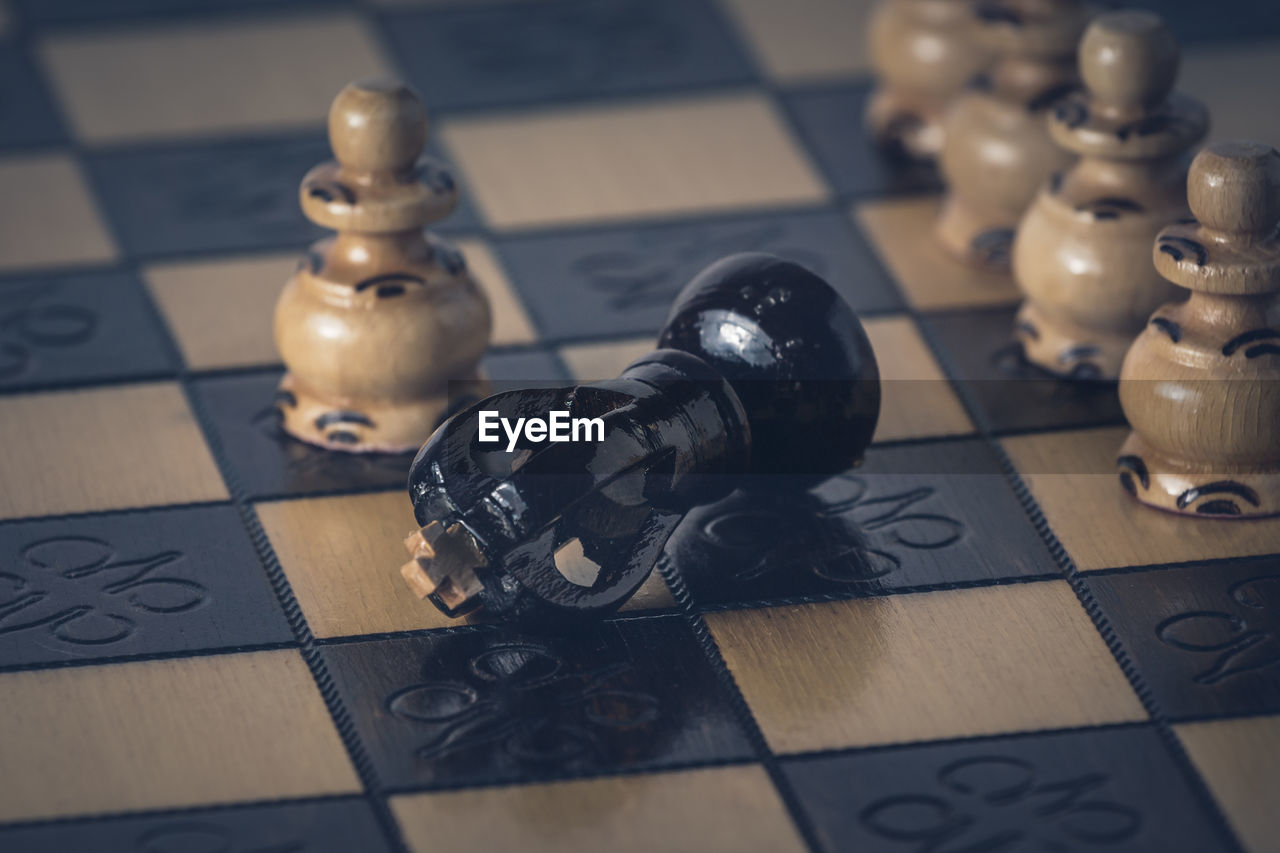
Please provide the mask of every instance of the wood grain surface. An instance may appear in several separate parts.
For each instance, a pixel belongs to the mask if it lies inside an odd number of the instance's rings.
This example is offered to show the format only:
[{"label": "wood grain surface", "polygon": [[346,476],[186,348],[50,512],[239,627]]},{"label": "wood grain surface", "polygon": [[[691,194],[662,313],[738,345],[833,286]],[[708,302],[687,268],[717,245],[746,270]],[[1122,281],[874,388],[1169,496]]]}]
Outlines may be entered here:
[{"label": "wood grain surface", "polygon": [[711,614],[706,617],[711,631],[773,750],[784,753],[1140,720],[1146,713],[1068,585],[1060,580]]},{"label": "wood grain surface", "polygon": [[756,851],[798,851],[804,848],[764,771],[755,764],[582,781],[395,797],[390,803],[414,853],[510,849],[526,851],[613,851],[617,853],[643,853],[654,850],[685,851],[719,850]]},{"label": "wood grain surface", "polygon": [[929,310],[1009,304],[1017,302],[1020,295],[1010,275],[979,270],[952,259],[937,244],[932,232],[939,210],[939,201],[935,196],[867,202],[858,206],[854,212],[857,222],[867,234],[874,249],[913,306],[918,309]]},{"label": "wood grain surface", "polygon": [[973,426],[910,317],[871,317],[862,323],[874,350],[880,374],[882,395],[880,418],[875,435],[876,442],[970,433]]},{"label": "wood grain surface", "polygon": [[130,30],[85,31],[55,35],[41,43],[41,58],[80,139],[102,142],[162,136],[253,130],[266,128],[319,126],[332,95],[351,79],[387,73],[387,67],[367,26],[355,15],[330,14],[303,20],[289,17],[160,26]]},{"label": "wood grain surface", "polygon": [[[409,559],[402,540],[417,527],[410,500],[402,490],[366,494],[265,502],[256,505],[257,512],[315,636],[331,637],[438,628],[455,624],[428,601],[419,600],[405,583],[398,569]],[[631,610],[668,608],[675,604],[659,573],[653,573],[624,607]],[[488,621],[478,614],[471,622]]]},{"label": "wood grain surface", "polygon": [[257,503],[256,510],[313,632],[318,638],[442,627],[452,622],[430,603],[418,600],[405,585],[398,568],[408,559],[402,539],[417,527],[410,501],[401,489],[380,493]]},{"label": "wood grain surface", "polygon": [[31,819],[71,815],[356,792],[361,787],[309,671],[295,650],[265,652],[0,674],[0,690],[5,695],[4,726],[0,728],[0,820]]},{"label": "wood grain surface", "polygon": [[1216,799],[1250,853],[1273,853],[1280,850],[1280,811],[1276,807],[1276,792],[1280,787],[1280,766],[1274,758],[1280,751],[1280,716],[1215,720],[1175,726],[1175,730],[1199,771],[1206,777]]},{"label": "wood grain surface", "polygon": [[0,271],[23,270],[46,266],[109,262],[116,256],[116,248],[96,210],[80,169],[71,157],[60,153],[13,155],[0,158],[0,191],[11,206],[22,211],[22,216],[7,216],[0,231]]},{"label": "wood grain surface", "polygon": [[729,0],[727,6],[757,55],[775,79],[788,82],[808,81],[834,76],[863,73],[868,70],[866,28],[875,4],[870,0],[795,0],[781,5],[773,0]]},{"label": "wood grain surface", "polygon": [[473,278],[489,300],[493,319],[491,346],[507,346],[533,343],[538,336],[529,317],[510,281],[501,263],[486,241],[478,238],[458,240],[455,245],[463,253]]},{"label": "wood grain surface", "polygon": [[12,451],[0,453],[0,482],[22,485],[0,491],[0,518],[7,518],[221,500],[228,499],[227,491],[179,386],[169,382],[23,395],[7,398],[0,410],[0,440]]},{"label": "wood grain surface", "polygon": [[572,345],[560,349],[560,355],[573,378],[578,381],[598,381],[615,378],[634,361],[656,349],[656,340],[647,337],[632,340]]},{"label": "wood grain surface", "polygon": [[1129,431],[1123,427],[1050,433],[1004,438],[1002,442],[1045,515],[1054,532],[1081,571],[1274,553],[1280,538],[1280,519],[1235,521],[1180,516],[1146,507],[1131,498],[1120,486],[1113,469],[1115,456]]},{"label": "wood grain surface", "polygon": [[274,363],[279,360],[272,338],[272,321],[279,292],[296,267],[300,256],[299,251],[246,257],[207,259],[150,265],[143,270],[144,280],[173,332],[186,364],[193,369],[213,369]]},{"label": "wood grain surface", "polygon": [[683,97],[628,106],[548,109],[524,114],[455,119],[441,124],[441,134],[457,165],[468,175],[470,188],[488,222],[499,229],[707,212],[823,201],[828,192],[771,103],[757,94]]}]

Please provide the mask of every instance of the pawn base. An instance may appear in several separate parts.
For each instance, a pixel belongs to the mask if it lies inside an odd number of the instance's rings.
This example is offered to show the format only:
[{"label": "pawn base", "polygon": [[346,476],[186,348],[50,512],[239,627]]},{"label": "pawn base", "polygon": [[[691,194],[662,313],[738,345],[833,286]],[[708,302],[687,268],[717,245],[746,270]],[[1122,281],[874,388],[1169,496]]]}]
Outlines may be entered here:
[{"label": "pawn base", "polygon": [[881,89],[874,94],[868,106],[866,116],[867,129],[876,146],[894,158],[911,161],[932,162],[941,154],[944,137],[938,108],[931,109],[912,104],[892,91]]},{"label": "pawn base", "polygon": [[1065,379],[1114,382],[1118,380],[1124,357],[1137,332],[1121,335],[1084,326],[1059,316],[1047,313],[1034,303],[1025,301],[1015,320],[1014,336],[1021,344],[1026,359],[1046,371]]},{"label": "pawn base", "polygon": [[301,387],[290,374],[286,374],[278,387],[276,405],[282,416],[282,429],[294,438],[329,450],[350,453],[379,453],[398,454],[417,451],[444,418],[458,407],[488,395],[490,391],[487,381],[479,374],[441,389],[440,394],[405,402],[351,398],[340,400],[318,396]]},{"label": "pawn base", "polygon": [[1229,466],[1210,470],[1189,461],[1176,459],[1155,451],[1137,434],[1131,434],[1121,449],[1117,461],[1117,469],[1122,487],[1142,503],[1166,511],[1202,518],[1259,518],[1280,514],[1280,470],[1232,470]]},{"label": "pawn base", "polygon": [[1011,255],[1017,216],[1010,216],[1009,221],[973,210],[953,194],[949,194],[944,201],[935,230],[935,238],[951,256],[972,267],[995,273],[1008,273],[1011,268]]}]

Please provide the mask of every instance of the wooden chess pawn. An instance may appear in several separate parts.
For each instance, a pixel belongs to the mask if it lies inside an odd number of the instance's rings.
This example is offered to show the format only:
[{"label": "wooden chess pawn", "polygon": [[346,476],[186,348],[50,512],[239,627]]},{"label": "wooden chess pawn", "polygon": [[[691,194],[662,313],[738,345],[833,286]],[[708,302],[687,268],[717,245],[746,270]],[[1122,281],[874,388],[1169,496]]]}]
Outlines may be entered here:
[{"label": "wooden chess pawn", "polygon": [[1154,249],[1155,266],[1167,279],[1192,291],[1189,300],[1158,309],[1124,360],[1119,387],[1120,402],[1133,429],[1117,460],[1121,484],[1140,501],[1165,510],[1204,517],[1253,517],[1280,514],[1280,295],[1280,153],[1261,142],[1237,141],[1213,144],[1194,158],[1188,180],[1188,201],[1194,217],[1161,230]]},{"label": "wooden chess pawn", "polygon": [[1052,173],[1066,169],[1075,157],[1054,143],[1047,128],[1046,113],[1077,84],[1075,50],[1092,8],[1079,0],[1003,0],[978,4],[979,35],[993,50],[996,62],[947,110],[940,164],[948,190],[934,233],[946,251],[966,263],[1000,273],[1009,270],[1009,251],[1016,226],[1041,185]]},{"label": "wooden chess pawn", "polygon": [[1181,296],[1178,288],[1164,279],[1151,263],[1151,245],[1160,229],[1186,216],[1186,150],[1203,138],[1209,124],[1205,107],[1188,97],[1170,92],[1178,69],[1178,50],[1174,37],[1157,15],[1139,10],[1104,14],[1091,23],[1079,47],[1080,71],[1087,91],[1074,93],[1055,107],[1048,126],[1056,143],[1082,156],[1076,166],[1047,180],[1018,227],[1012,259],[1014,277],[1026,297],[1014,327],[1027,359],[1052,373],[1067,377],[1115,380],[1130,344],[1158,306]]},{"label": "wooden chess pawn", "polygon": [[869,27],[869,44],[872,62],[879,84],[867,106],[866,121],[871,136],[878,147],[896,156],[930,161],[939,155],[943,143],[942,116],[946,106],[989,61],[989,53],[975,36],[976,24],[972,0],[886,0],[877,8]]},{"label": "wooden chess pawn", "polygon": [[453,247],[422,230],[450,213],[458,196],[451,175],[437,164],[418,158],[426,137],[426,113],[416,93],[398,81],[375,79],[349,84],[333,102],[328,119],[329,137],[336,159],[312,168],[300,186],[301,207],[309,219],[338,233],[315,243],[281,294],[275,317],[275,341],[288,372],[280,384],[277,402],[286,432],[304,441],[331,449],[352,452],[406,452],[421,446],[449,408],[449,395],[481,396],[487,391],[477,366],[489,343],[491,320],[488,302],[469,276],[463,258]]}]

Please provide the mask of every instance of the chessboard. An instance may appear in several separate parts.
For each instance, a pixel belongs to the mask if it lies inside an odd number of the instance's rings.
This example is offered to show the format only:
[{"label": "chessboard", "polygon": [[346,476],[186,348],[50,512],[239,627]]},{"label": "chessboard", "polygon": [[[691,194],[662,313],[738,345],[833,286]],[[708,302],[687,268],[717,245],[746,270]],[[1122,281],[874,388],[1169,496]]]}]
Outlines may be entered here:
[{"label": "chessboard", "polygon": [[[288,0],[5,0],[0,10],[0,524],[0,850],[235,853],[301,851],[591,850],[1152,851],[1280,851],[1280,524],[1176,517],[1138,506],[1117,485],[1112,461],[1127,431],[1111,386],[1059,384],[1025,370],[1007,347],[1018,292],[1010,279],[963,270],[940,254],[929,234],[941,186],[929,170],[894,166],[871,150],[861,122],[871,84],[862,29],[868,3],[851,0],[530,0],[526,2],[292,2]],[[645,587],[613,618],[554,633],[446,619],[402,584],[403,537],[416,527],[405,488],[408,457],[329,454],[284,437],[271,404],[282,370],[271,339],[272,306],[308,243],[321,234],[297,208],[302,174],[329,156],[323,122],[330,100],[350,79],[398,74],[420,91],[431,115],[429,152],[452,165],[464,201],[437,230],[460,248],[495,308],[494,346],[484,365],[493,380],[533,386],[606,378],[649,348],[675,293],[698,269],[733,251],[772,251],[826,277],[861,314],[884,377],[884,412],[864,466],[798,496],[760,481],[686,517]],[[1280,19],[1268,0],[1155,2],[1184,45],[1180,87],[1210,106],[1214,138],[1249,137],[1280,144]]]}]

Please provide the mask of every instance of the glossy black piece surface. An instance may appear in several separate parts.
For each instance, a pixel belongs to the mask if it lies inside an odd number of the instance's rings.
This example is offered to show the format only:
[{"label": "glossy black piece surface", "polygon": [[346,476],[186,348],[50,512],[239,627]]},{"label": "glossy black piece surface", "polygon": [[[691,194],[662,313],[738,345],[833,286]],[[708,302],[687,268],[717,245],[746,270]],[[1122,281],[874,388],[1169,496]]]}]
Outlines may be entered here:
[{"label": "glossy black piece surface", "polygon": [[660,337],[659,346],[692,352],[727,379],[746,411],[751,430],[751,472],[821,477],[858,465],[874,431],[880,408],[879,372],[872,349],[858,318],[836,291],[804,267],[762,253],[734,255],[708,267],[679,294]]},{"label": "glossy black piece surface", "polygon": [[[873,433],[879,409],[879,380],[874,355],[855,313],[831,287],[803,267],[765,254],[739,254],[711,265],[682,290],[660,338],[660,349],[630,365],[617,380],[561,389],[509,391],[483,400],[449,419],[421,449],[410,472],[409,489],[419,523],[443,532],[427,570],[438,584],[430,597],[446,614],[458,615],[481,606],[500,616],[531,621],[554,621],[573,614],[609,612],[619,606],[646,578],[671,532],[688,508],[726,495],[738,474],[786,472],[800,484],[856,466]],[[567,410],[572,418],[601,418],[605,424],[602,442],[534,443],[522,437],[514,447],[479,442],[480,411],[497,411],[502,418],[545,417],[553,410]],[[557,553],[575,541],[598,570],[590,584],[568,579],[557,566]]]},{"label": "glossy black piece surface", "polygon": [[696,603],[711,606],[884,594],[895,591],[932,589],[1057,575],[1055,563],[1000,472],[998,459],[982,441],[965,439],[932,445],[877,446],[864,465],[811,486],[799,488],[777,476],[747,476],[727,498],[691,509],[668,541],[663,554]]}]

